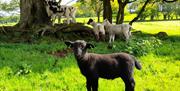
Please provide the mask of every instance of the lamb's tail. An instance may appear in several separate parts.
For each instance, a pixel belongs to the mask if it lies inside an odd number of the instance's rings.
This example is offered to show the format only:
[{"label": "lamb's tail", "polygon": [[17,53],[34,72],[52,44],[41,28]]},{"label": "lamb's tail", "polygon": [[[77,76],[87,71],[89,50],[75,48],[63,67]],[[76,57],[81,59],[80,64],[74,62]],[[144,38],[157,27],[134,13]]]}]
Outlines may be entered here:
[{"label": "lamb's tail", "polygon": [[131,57],[133,58],[135,63],[135,67],[139,70],[143,69],[142,68],[142,67],[138,60],[133,56]]},{"label": "lamb's tail", "polygon": [[142,69],[142,67],[140,63],[136,60],[135,61],[135,67],[140,70]]}]

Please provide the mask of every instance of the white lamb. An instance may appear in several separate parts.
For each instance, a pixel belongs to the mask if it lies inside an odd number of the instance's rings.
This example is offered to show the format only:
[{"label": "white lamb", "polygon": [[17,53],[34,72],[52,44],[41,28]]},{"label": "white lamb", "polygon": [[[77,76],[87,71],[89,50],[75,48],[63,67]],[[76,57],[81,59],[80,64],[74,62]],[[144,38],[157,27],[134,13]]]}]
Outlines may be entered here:
[{"label": "white lamb", "polygon": [[114,42],[115,36],[116,35],[124,34],[122,35],[124,36],[126,41],[128,40],[131,35],[130,29],[131,31],[132,27],[132,26],[128,24],[122,24],[114,25],[109,22],[108,19],[105,19],[103,23],[105,27],[107,33],[108,31],[109,35],[109,39],[110,37],[109,42],[111,45],[111,42]]},{"label": "white lamb", "polygon": [[72,6],[61,5],[57,2],[50,0],[46,0],[46,4],[45,2],[46,6],[46,10],[49,17],[51,17],[53,23],[53,25],[55,21],[58,17],[58,23],[60,23],[62,15],[63,16],[67,18],[67,24],[71,23],[70,22],[70,18],[72,18],[72,21],[75,22],[76,22],[75,18],[76,8]]},{"label": "white lamb", "polygon": [[99,23],[97,23],[94,21],[92,20],[94,19],[89,19],[88,23],[86,23],[92,26],[93,26],[93,31],[95,35],[97,41],[102,40],[104,41],[105,39],[105,32],[104,25]]}]

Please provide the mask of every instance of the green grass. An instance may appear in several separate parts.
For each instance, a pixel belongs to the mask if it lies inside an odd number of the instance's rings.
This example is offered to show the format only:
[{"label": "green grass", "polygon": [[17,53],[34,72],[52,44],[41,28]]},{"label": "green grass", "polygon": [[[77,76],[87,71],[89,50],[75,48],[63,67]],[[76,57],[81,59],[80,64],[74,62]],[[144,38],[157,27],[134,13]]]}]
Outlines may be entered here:
[{"label": "green grass", "polygon": [[[15,43],[9,43],[1,42],[0,45],[0,91],[40,91],[38,90],[47,91],[86,91],[85,78],[81,74],[77,65],[74,57],[72,53],[69,53],[66,57],[62,58],[56,57],[47,53],[54,51],[61,49],[66,48],[65,44],[59,41],[55,41],[51,42],[47,39],[48,40],[43,40],[35,44]],[[179,24],[176,24],[180,21],[164,22],[160,22],[138,22],[133,25],[134,29],[139,29],[146,33],[150,33],[153,34],[158,32],[163,31],[167,32],[170,36],[166,39],[161,40],[162,44],[158,47],[152,47],[152,51],[147,48],[151,46],[144,47],[143,46],[144,50],[148,50],[147,55],[139,55],[137,56],[140,61],[142,65],[143,69],[139,71],[135,69],[134,77],[136,82],[136,88],[135,86],[136,91],[178,91],[180,84],[179,85],[180,79],[180,47],[179,49],[180,43]],[[125,43],[120,40],[116,40],[113,50],[107,49],[107,43],[103,42],[98,43],[93,41],[91,41],[96,47],[88,51],[99,53],[110,53],[122,51],[127,48]],[[124,85],[123,81],[119,78],[112,80],[99,79],[99,91],[124,91]],[[140,39],[145,40],[149,40],[144,43],[151,41],[154,37],[141,34],[134,34],[131,40],[132,44],[132,48],[134,48],[136,41]],[[55,67],[52,66],[57,59],[59,61]],[[167,25],[169,27],[164,27]],[[140,48],[136,50],[141,50]]]},{"label": "green grass", "polygon": [[0,26],[13,26],[17,24],[15,22],[11,23],[9,22],[6,24],[0,24]]},{"label": "green grass", "polygon": [[162,31],[167,32],[169,36],[170,35],[180,35],[180,21],[158,21],[154,22],[137,22],[133,24],[133,28],[138,29],[136,30],[141,30],[146,33],[154,34],[159,32]]}]

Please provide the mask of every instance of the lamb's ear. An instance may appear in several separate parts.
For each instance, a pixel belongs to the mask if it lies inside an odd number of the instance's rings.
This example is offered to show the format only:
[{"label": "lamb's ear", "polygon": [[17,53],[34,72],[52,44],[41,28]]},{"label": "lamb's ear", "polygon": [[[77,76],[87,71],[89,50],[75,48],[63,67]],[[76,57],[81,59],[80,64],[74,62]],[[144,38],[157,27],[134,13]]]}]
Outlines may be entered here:
[{"label": "lamb's ear", "polygon": [[86,23],[89,24],[94,21],[93,20],[93,19],[90,18],[88,22]]},{"label": "lamb's ear", "polygon": [[65,45],[66,43],[67,47],[71,47],[72,49],[74,42],[70,41],[65,41]]},{"label": "lamb's ear", "polygon": [[93,44],[89,43],[87,43],[86,46],[86,48],[90,49],[95,47]]}]

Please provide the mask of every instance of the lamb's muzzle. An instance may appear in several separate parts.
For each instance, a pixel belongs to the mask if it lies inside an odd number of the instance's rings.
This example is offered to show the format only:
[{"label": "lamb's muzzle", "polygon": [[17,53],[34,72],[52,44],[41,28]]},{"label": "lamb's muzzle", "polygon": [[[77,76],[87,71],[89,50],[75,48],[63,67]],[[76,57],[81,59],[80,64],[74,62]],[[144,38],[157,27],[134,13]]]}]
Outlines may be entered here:
[{"label": "lamb's muzzle", "polygon": [[91,43],[86,43],[88,42],[82,40],[78,40],[73,42],[69,41],[64,42],[67,46],[72,48],[76,59],[81,72],[86,78],[86,86],[88,91],[98,91],[98,81],[99,77],[107,79],[113,79],[119,77],[121,77],[125,84],[125,91],[134,91],[135,82],[133,76],[133,72],[134,66],[138,69],[140,70],[142,68],[140,64],[136,59],[135,57],[129,54],[125,53],[120,53],[106,54],[102,54],[88,53],[87,50],[94,47]]}]

